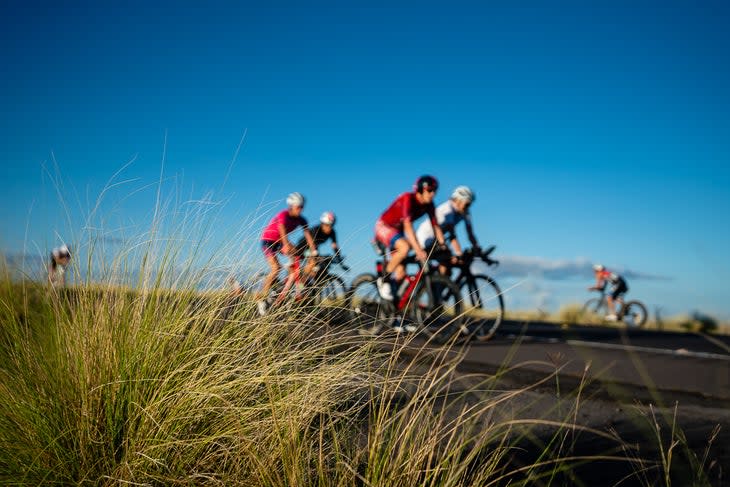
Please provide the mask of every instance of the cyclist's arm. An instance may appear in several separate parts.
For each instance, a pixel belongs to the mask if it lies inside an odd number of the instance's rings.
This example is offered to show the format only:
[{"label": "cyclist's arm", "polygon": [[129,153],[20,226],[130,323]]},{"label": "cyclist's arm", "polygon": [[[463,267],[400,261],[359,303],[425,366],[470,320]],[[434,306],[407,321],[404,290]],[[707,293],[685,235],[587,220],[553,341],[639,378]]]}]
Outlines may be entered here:
[{"label": "cyclist's arm", "polygon": [[312,235],[310,231],[306,226],[303,231],[307,244],[309,247],[311,255],[312,255],[316,256],[318,253],[317,248],[314,242]]},{"label": "cyclist's arm", "polygon": [[472,246],[476,248],[480,246],[479,245],[477,240],[473,232],[473,229],[470,218],[467,218],[464,220],[468,237]]},{"label": "cyclist's arm", "polygon": [[462,255],[463,251],[460,244],[455,236],[450,241],[451,245],[454,255],[458,257]]},{"label": "cyclist's arm", "polygon": [[597,276],[595,285],[588,288],[590,290],[602,290],[605,286],[604,280],[602,277],[598,277]]},{"label": "cyclist's arm", "polygon": [[432,224],[434,232],[434,236],[441,246],[445,246],[445,237],[443,232],[440,226],[434,221],[433,220]]},{"label": "cyclist's arm", "polygon": [[419,260],[425,260],[426,254],[424,250],[418,242],[414,231],[412,222],[410,218],[406,218],[403,222],[403,232],[406,239],[410,245],[413,250],[415,251],[416,255]]},{"label": "cyclist's arm", "polygon": [[282,244],[282,249],[283,253],[289,255],[292,251],[292,247],[291,243],[288,239],[286,229],[283,223],[278,223],[277,227],[280,237],[280,241]]}]

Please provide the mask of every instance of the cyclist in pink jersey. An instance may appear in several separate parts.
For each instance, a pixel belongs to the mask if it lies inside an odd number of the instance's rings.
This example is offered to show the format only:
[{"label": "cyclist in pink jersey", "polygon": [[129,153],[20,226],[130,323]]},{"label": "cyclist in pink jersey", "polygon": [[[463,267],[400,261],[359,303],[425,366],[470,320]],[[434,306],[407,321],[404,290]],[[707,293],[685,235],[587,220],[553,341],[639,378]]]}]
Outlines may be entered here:
[{"label": "cyclist in pink jersey", "polygon": [[438,181],[433,176],[425,175],[418,178],[414,187],[414,191],[401,194],[380,217],[375,226],[375,232],[376,240],[390,250],[390,257],[387,263],[384,276],[379,277],[377,282],[379,292],[384,299],[394,299],[395,291],[405,276],[405,269],[402,263],[409,251],[413,249],[418,260],[424,263],[427,259],[427,251],[419,244],[414,231],[413,222],[425,214],[427,214],[432,224],[436,240],[440,245],[445,247],[444,235],[436,220],[434,202],[435,194],[438,188]]},{"label": "cyclist in pink jersey", "polygon": [[299,227],[303,227],[304,237],[312,255],[317,255],[317,250],[305,218],[301,216],[305,201],[304,197],[298,191],[289,195],[286,200],[288,208],[276,214],[262,232],[261,241],[261,247],[270,269],[264,281],[257,303],[259,313],[264,315],[268,306],[265,300],[275,279],[281,270],[281,266],[276,255],[280,252],[286,255],[293,256],[295,247],[288,239],[288,235]]}]

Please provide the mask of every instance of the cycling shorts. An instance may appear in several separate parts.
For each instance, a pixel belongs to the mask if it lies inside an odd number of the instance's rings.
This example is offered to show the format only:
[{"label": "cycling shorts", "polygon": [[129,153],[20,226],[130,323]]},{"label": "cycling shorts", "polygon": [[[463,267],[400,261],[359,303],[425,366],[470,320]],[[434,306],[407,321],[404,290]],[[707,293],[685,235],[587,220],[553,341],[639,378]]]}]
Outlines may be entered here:
[{"label": "cycling shorts", "polygon": [[375,225],[375,236],[378,241],[389,249],[393,249],[395,244],[399,239],[404,238],[404,233],[393,227],[388,225],[380,220],[378,220]]},{"label": "cycling shorts", "polygon": [[282,247],[282,243],[279,241],[261,240],[261,247],[263,252],[266,257],[275,257],[277,253],[281,251]]},{"label": "cycling shorts", "polygon": [[628,287],[625,281],[622,279],[613,285],[611,292],[611,297],[615,300],[621,297],[628,291]]}]

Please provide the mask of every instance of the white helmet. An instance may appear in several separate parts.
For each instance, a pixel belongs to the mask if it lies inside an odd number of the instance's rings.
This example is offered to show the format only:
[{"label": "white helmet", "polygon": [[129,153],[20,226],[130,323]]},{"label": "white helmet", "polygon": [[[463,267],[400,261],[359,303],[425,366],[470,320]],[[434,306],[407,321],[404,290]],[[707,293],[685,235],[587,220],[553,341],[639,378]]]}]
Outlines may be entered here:
[{"label": "white helmet", "polygon": [[323,224],[334,225],[336,220],[335,214],[333,212],[329,211],[325,211],[320,217],[320,222]]},{"label": "white helmet", "polygon": [[59,247],[54,249],[53,248],[52,254],[53,254],[55,258],[59,258],[70,257],[70,251],[66,244],[64,244]]},{"label": "white helmet", "polygon": [[476,197],[473,191],[469,187],[461,185],[455,188],[451,196],[452,199],[456,199],[465,201],[469,203],[475,202]]},{"label": "white helmet", "polygon": [[599,272],[604,271],[605,269],[605,267],[601,264],[594,264],[593,266],[593,270]]},{"label": "white helmet", "polygon": [[297,192],[292,192],[294,193],[289,194],[286,200],[287,205],[291,207],[303,207],[305,203],[305,198],[301,193]]}]

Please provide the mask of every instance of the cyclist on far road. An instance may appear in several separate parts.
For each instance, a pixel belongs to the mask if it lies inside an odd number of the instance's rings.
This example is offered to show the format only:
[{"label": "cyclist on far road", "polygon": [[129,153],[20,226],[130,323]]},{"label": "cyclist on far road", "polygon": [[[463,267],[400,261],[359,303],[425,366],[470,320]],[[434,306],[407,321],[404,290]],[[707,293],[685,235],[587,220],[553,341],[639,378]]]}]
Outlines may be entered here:
[{"label": "cyclist on far road", "polygon": [[[473,248],[478,249],[479,245],[473,231],[469,208],[475,200],[475,193],[468,186],[458,186],[453,192],[449,200],[439,205],[435,211],[437,221],[446,239],[450,243],[453,254],[453,264],[462,255],[463,250],[456,236],[456,227],[462,220],[465,224],[467,235]],[[430,252],[436,241],[433,227],[430,221],[424,221],[418,227],[416,234],[420,246]],[[447,270],[446,266],[440,266],[441,273],[446,274]]]},{"label": "cyclist on far road", "polygon": [[414,191],[401,194],[385,211],[375,224],[375,238],[390,251],[390,256],[383,276],[378,277],[377,284],[379,293],[383,299],[391,300],[395,298],[399,284],[405,278],[405,268],[402,263],[409,251],[413,249],[418,260],[425,263],[427,259],[427,251],[418,243],[413,226],[413,222],[427,213],[433,229],[435,239],[441,246],[445,246],[443,233],[436,219],[434,203],[435,194],[438,188],[438,181],[430,175],[425,175],[418,178],[414,186]]},{"label": "cyclist on far road", "polygon": [[65,286],[65,271],[70,261],[71,256],[69,248],[65,244],[53,249],[50,255],[50,260],[48,268],[48,273],[49,283],[53,286]]},{"label": "cyclist on far road", "polygon": [[280,252],[285,255],[294,257],[294,247],[288,239],[288,235],[299,227],[303,227],[304,237],[310,250],[310,255],[317,255],[317,250],[308,227],[307,220],[301,216],[306,199],[299,193],[295,192],[288,195],[286,201],[288,208],[276,214],[262,232],[261,239],[261,247],[270,269],[264,281],[263,286],[257,299],[257,309],[262,316],[266,313],[268,306],[266,299],[273,283],[282,268],[276,255]]},{"label": "cyclist on far road", "polygon": [[608,270],[602,264],[594,264],[593,268],[596,280],[595,285],[587,288],[591,291],[604,291],[605,287],[609,282],[612,286],[611,291],[606,297],[608,312],[605,319],[609,321],[616,321],[617,317],[615,303],[623,301],[623,297],[628,291],[628,287],[626,282],[622,276]]},{"label": "cyclist on far road", "polygon": [[[336,219],[335,214],[330,211],[325,211],[320,217],[320,224],[312,228],[310,231],[316,250],[321,245],[331,240],[331,247],[334,255],[337,255],[339,251],[336,234],[334,227]],[[300,239],[295,248],[294,254],[301,257],[308,257],[303,273],[305,280],[310,278],[314,267],[320,258],[318,255],[311,255],[309,251],[308,242],[305,236]]]}]

